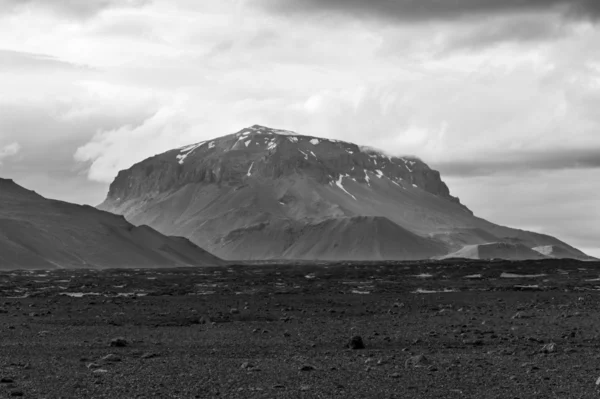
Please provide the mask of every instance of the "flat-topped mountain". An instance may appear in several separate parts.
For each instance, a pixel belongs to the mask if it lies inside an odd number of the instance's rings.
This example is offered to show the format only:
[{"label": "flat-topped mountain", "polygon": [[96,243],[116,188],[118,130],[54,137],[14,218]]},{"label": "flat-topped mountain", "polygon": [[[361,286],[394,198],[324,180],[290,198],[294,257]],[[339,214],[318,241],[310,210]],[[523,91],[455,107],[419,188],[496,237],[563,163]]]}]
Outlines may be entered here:
[{"label": "flat-topped mountain", "polygon": [[478,218],[450,192],[438,173],[418,158],[391,156],[380,151],[347,142],[297,134],[293,132],[255,125],[233,134],[168,151],[145,160],[118,174],[111,186],[107,198],[98,208],[123,215],[135,225],[146,224],[165,234],[183,236],[222,258],[240,260],[276,259],[379,260],[406,260],[445,256],[469,245],[510,242],[533,248],[552,246],[560,256],[585,259],[585,254],[553,237],[499,226]]},{"label": "flat-topped mountain", "polygon": [[47,199],[18,185],[11,180],[0,179],[0,269],[22,269],[91,268],[203,266],[223,264],[221,260],[195,245],[185,238],[177,237],[167,237],[148,226],[137,227],[126,221],[123,217],[99,210],[89,206],[83,206]]}]

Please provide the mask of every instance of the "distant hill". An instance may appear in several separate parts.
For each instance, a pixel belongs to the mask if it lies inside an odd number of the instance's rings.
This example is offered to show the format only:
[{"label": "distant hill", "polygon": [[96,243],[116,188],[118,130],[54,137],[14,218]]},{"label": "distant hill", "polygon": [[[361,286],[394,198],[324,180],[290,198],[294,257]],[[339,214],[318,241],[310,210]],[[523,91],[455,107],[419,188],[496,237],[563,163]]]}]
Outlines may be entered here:
[{"label": "distant hill", "polygon": [[195,245],[185,238],[177,237],[167,237],[147,226],[136,227],[122,217],[87,206],[83,206],[47,199],[18,185],[11,180],[0,179],[0,269],[106,268],[129,267],[162,267],[216,265],[223,263],[221,260]]},{"label": "distant hill", "polygon": [[450,192],[438,173],[416,157],[396,157],[377,150],[346,142],[302,135],[292,132],[256,125],[232,134],[165,152],[145,160],[119,173],[111,185],[107,198],[98,208],[123,215],[134,224],[147,224],[168,235],[182,235],[224,259],[239,260],[274,259],[381,260],[409,260],[445,256],[469,245],[509,242],[521,245],[531,250],[521,253],[526,259],[540,254],[530,248],[553,245],[561,256],[585,260],[586,254],[553,237],[500,226],[477,217]]},{"label": "distant hill", "polygon": [[547,259],[548,257],[536,251],[521,244],[500,242],[498,243],[492,243],[473,245],[468,245],[457,251],[442,258],[446,259],[455,258],[480,259],[502,259],[511,260],[534,259]]}]

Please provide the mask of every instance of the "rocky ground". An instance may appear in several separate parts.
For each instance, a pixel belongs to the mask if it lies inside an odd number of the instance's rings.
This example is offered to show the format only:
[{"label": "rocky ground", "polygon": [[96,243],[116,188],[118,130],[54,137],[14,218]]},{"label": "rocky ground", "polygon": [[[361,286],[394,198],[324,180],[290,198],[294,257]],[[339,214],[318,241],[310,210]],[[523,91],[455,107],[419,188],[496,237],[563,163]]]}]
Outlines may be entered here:
[{"label": "rocky ground", "polygon": [[[599,396],[596,381],[600,375],[600,264],[569,261],[506,262],[450,261],[406,263],[291,265],[234,265],[220,268],[140,270],[0,272],[0,396],[36,398],[476,398],[591,398]],[[346,347],[354,336],[360,336],[365,349]],[[358,338],[350,346],[361,346]]]}]

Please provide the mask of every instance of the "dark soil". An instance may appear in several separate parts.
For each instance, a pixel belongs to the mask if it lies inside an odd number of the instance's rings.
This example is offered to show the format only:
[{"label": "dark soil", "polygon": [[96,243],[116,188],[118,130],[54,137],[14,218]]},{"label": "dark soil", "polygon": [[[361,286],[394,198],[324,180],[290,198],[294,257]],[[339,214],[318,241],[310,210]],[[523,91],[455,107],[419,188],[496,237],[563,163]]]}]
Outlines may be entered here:
[{"label": "dark soil", "polygon": [[[0,397],[51,398],[508,398],[591,398],[599,396],[596,384],[600,369],[600,264],[571,261],[489,262],[455,261],[430,263],[291,265],[238,265],[225,268],[90,271],[86,270],[0,272]],[[353,337],[361,337],[365,349],[350,349]]]}]

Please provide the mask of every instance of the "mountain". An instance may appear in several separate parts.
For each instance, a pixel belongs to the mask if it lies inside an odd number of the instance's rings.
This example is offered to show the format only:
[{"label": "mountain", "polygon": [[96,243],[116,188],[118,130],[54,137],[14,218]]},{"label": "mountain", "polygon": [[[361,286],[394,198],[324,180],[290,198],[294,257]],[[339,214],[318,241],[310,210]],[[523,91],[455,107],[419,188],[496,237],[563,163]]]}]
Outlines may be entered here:
[{"label": "mountain", "polygon": [[188,239],[179,237],[167,237],[147,226],[137,227],[126,221],[124,217],[101,211],[89,206],[83,206],[47,199],[18,185],[11,180],[0,179],[0,269],[108,268],[127,267],[165,267],[222,264],[221,260],[193,244]]},{"label": "mountain", "polygon": [[148,224],[164,234],[184,236],[222,258],[241,260],[271,259],[406,260],[445,256],[466,246],[498,242],[510,242],[528,247],[557,246],[567,257],[586,258],[585,254],[553,237],[496,225],[477,217],[450,192],[438,173],[416,157],[394,157],[377,150],[341,141],[301,135],[288,131],[255,125],[233,134],[176,149],[151,157],[119,173],[111,185],[106,199],[98,208],[123,215],[134,224]]}]

